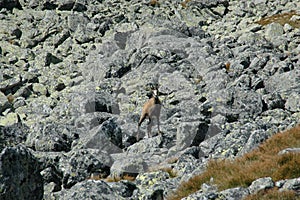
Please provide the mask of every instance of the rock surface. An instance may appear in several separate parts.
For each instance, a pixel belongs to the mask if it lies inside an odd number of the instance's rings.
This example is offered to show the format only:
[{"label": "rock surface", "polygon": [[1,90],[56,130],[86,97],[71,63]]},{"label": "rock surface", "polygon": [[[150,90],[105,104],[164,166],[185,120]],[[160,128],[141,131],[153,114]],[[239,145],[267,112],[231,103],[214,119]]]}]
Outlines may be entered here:
[{"label": "rock surface", "polygon": [[[209,0],[199,1],[143,1],[109,0],[105,1],[21,0],[0,0],[0,146],[2,163],[0,169],[1,181],[0,199],[82,199],[86,198],[105,199],[163,199],[183,181],[203,171],[209,158],[234,158],[252,150],[275,133],[294,126],[300,121],[300,56],[299,13],[295,12],[288,21],[283,24],[277,21],[265,24],[258,23],[261,18],[283,13],[288,13],[300,6],[299,2],[290,0],[258,1]],[[137,125],[142,106],[148,99],[150,84],[159,84],[160,98],[163,104],[160,119],[161,135],[155,125],[152,129],[153,137],[136,141]],[[219,198],[228,199],[240,198],[259,190],[260,179],[249,188],[234,188],[219,192],[208,186],[186,199],[200,198],[207,199]],[[272,180],[263,184],[267,187],[279,186],[283,189],[298,190],[298,179],[270,184]],[[102,179],[108,177],[138,176],[136,181],[109,183],[87,179]],[[8,193],[11,183],[21,189],[13,193]],[[144,123],[141,128],[141,136],[145,135],[148,126]],[[169,169],[176,177],[164,172],[160,168]],[[9,169],[7,164],[12,165],[17,169]],[[9,155],[17,158],[9,161]]]}]

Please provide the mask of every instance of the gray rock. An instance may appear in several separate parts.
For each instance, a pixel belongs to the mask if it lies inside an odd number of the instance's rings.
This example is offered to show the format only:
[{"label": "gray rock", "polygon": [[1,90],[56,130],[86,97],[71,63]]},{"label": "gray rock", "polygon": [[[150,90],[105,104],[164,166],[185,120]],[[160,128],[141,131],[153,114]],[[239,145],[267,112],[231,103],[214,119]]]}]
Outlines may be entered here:
[{"label": "gray rock", "polygon": [[0,169],[1,195],[1,199],[5,200],[14,199],[34,199],[39,200],[43,199],[43,181],[42,177],[40,173],[40,166],[37,159],[33,156],[30,150],[23,146],[19,145],[14,147],[7,147],[1,152],[0,156],[1,162]]},{"label": "gray rock", "polygon": [[29,134],[26,141],[26,145],[33,148],[34,149],[40,151],[63,151],[67,152],[71,150],[72,141],[78,137],[77,134],[74,129],[70,131],[68,126],[52,123],[54,124],[48,123],[46,124],[37,124],[34,131],[30,133]]},{"label": "gray rock", "polygon": [[295,70],[279,74],[275,74],[275,75],[270,77],[269,79],[265,81],[265,89],[270,93],[274,92],[275,91],[279,93],[280,95],[285,97],[290,95],[294,92],[299,92],[299,83],[298,79],[300,72],[298,69],[295,69]]},{"label": "gray rock", "polygon": [[[299,36],[298,29],[274,23],[264,26],[256,23],[259,19],[279,13],[286,13],[298,6],[294,1],[271,1],[257,0],[252,2],[240,1],[234,3],[227,0],[201,1],[160,1],[151,5],[150,1],[121,1],[31,0],[0,0],[0,64],[0,114],[0,132],[0,149],[21,144],[31,147],[41,163],[44,182],[44,199],[71,199],[72,192],[78,198],[88,198],[89,188],[94,189],[93,182],[86,183],[85,178],[102,173],[100,163],[111,155],[114,161],[111,175],[141,174],[156,166],[174,167],[172,172],[177,172],[178,176],[160,181],[149,191],[136,189],[129,183],[112,183],[107,191],[111,199],[127,198],[136,199],[141,195],[145,199],[160,198],[191,177],[204,171],[208,158],[234,158],[250,151],[275,133],[294,126],[299,122],[299,56]],[[159,83],[163,108],[161,114],[161,127],[163,134],[151,138],[135,141],[137,124],[142,106],[147,99],[147,83]],[[200,199],[221,197],[221,192],[214,191],[206,193],[200,191],[195,195]],[[228,189],[224,198],[243,195],[243,189]],[[102,198],[96,187],[91,193],[98,199]],[[171,158],[177,158],[179,162],[168,163]],[[22,123],[15,123],[18,118],[17,112],[22,119]],[[85,186],[81,195],[76,190]],[[14,97],[13,101],[6,99],[10,94]],[[105,168],[103,176],[107,176],[109,169]],[[107,188],[106,184],[100,182],[101,187]]]},{"label": "gray rock", "polygon": [[4,93],[5,94],[13,93],[11,94],[15,93],[13,92],[20,88],[21,87],[23,83],[22,81],[22,77],[20,76],[16,77],[10,78],[1,82],[0,85],[0,91]]},{"label": "gray rock", "polygon": [[148,168],[146,161],[142,158],[140,157],[136,157],[139,155],[129,155],[129,156],[115,160],[111,167],[110,171],[111,173],[110,177],[122,177],[127,174],[128,175],[137,175],[137,174],[145,172]]},{"label": "gray rock", "polygon": [[56,199],[72,199],[76,200],[85,199],[101,199],[106,200],[117,199],[121,199],[119,200],[126,199],[117,194],[117,192],[110,187],[106,182],[102,181],[85,180],[75,185],[71,188],[67,190],[63,190],[60,192],[54,193],[55,200]]},{"label": "gray rock", "polygon": [[281,25],[278,23],[272,23],[266,26],[265,35],[266,38],[271,40],[272,39],[275,37],[280,36],[284,33],[284,31],[282,25]]},{"label": "gray rock", "polygon": [[1,92],[0,93],[0,113],[1,113],[11,106],[11,104],[9,102],[7,97]]},{"label": "gray rock", "polygon": [[116,191],[116,193],[123,197],[128,198],[128,197],[132,197],[135,190],[137,189],[136,184],[130,181],[125,180],[121,180],[121,181],[109,184],[111,188],[115,191]]},{"label": "gray rock", "polygon": [[164,141],[164,137],[160,135],[155,137],[149,138],[143,139],[143,140],[139,142],[134,144],[127,148],[127,152],[130,153],[143,153],[154,152],[163,147],[162,145]]},{"label": "gray rock", "polygon": [[0,125],[0,133],[1,131],[0,140],[0,150],[3,151],[1,150],[5,147],[14,146],[18,144],[23,143],[26,141],[27,136],[29,132],[29,128],[26,124],[22,123],[21,119],[19,115],[17,115],[13,123],[14,124],[7,124],[4,126]]},{"label": "gray rock", "polygon": [[219,193],[218,197],[219,199],[230,200],[242,199],[249,195],[249,190],[246,188],[237,187],[237,188],[228,189],[220,192]]},{"label": "gray rock", "polygon": [[254,117],[260,114],[263,110],[263,104],[261,95],[255,92],[238,89],[238,90],[235,91],[233,98],[234,98],[233,101],[232,107],[239,113],[239,118],[243,119],[245,118]]},{"label": "gray rock", "polygon": [[217,188],[213,186],[206,184],[202,184],[201,189],[202,190],[196,191],[198,192],[192,194],[185,198],[182,199],[185,200],[193,200],[197,199],[202,200],[209,200],[218,198],[218,195]]},{"label": "gray rock", "polygon": [[298,191],[300,188],[300,179],[298,178],[294,178],[296,179],[291,179],[284,181],[283,185],[280,187],[279,191],[284,191],[291,190]]},{"label": "gray rock", "polygon": [[167,185],[163,184],[167,181],[166,180],[170,178],[169,174],[166,172],[160,171],[156,171],[158,172],[152,172],[140,174],[137,176],[135,182],[139,191],[139,198],[144,199],[153,199],[162,200],[164,199],[164,195],[163,190],[167,189]]},{"label": "gray rock", "polygon": [[105,151],[109,153],[118,153],[122,152],[123,144],[122,135],[122,131],[118,124],[116,123],[114,118],[110,118],[102,123],[102,124],[90,130],[88,130],[88,133],[82,134],[79,139],[78,143],[79,147],[97,149]]},{"label": "gray rock", "polygon": [[18,0],[1,0],[0,3],[0,9],[3,8],[7,8],[5,9],[12,10],[14,8],[21,8]]},{"label": "gray rock", "polygon": [[288,97],[285,104],[285,108],[290,111],[293,112],[299,112],[300,110],[300,98],[299,93],[294,92],[289,96]]},{"label": "gray rock", "polygon": [[282,150],[277,154],[280,155],[290,153],[300,153],[300,148],[288,148],[283,150]]},{"label": "gray rock", "polygon": [[257,130],[252,132],[248,140],[241,151],[240,150],[239,155],[242,155],[256,148],[267,139],[269,138],[269,133],[264,130]]},{"label": "gray rock", "polygon": [[183,122],[181,123],[180,123],[177,129],[176,140],[176,145],[178,149],[178,150],[185,149],[188,147],[193,146],[198,146],[205,138],[208,131],[208,124],[204,122]]},{"label": "gray rock", "polygon": [[64,188],[70,188],[76,184],[83,181],[87,179],[94,173],[101,174],[101,177],[105,177],[109,175],[110,169],[111,164],[112,166],[112,160],[110,156],[106,153],[98,150],[90,149],[79,150],[70,152],[65,156],[61,160],[58,167],[63,173],[62,183]]},{"label": "gray rock", "polygon": [[271,109],[284,108],[285,102],[282,98],[280,94],[277,92],[272,92],[272,93],[264,95],[263,94],[263,98],[262,96],[264,102],[269,110]]},{"label": "gray rock", "polygon": [[261,178],[254,181],[252,183],[249,187],[248,189],[249,189],[250,194],[255,194],[260,191],[262,190],[269,189],[274,187],[274,183],[272,179],[273,178],[267,177],[265,178]]},{"label": "gray rock", "polygon": [[183,154],[178,159],[178,160],[174,166],[173,171],[176,172],[177,176],[181,177],[182,181],[187,181],[187,177],[183,176],[189,174],[199,167],[201,163],[196,158],[191,155],[187,155]]}]

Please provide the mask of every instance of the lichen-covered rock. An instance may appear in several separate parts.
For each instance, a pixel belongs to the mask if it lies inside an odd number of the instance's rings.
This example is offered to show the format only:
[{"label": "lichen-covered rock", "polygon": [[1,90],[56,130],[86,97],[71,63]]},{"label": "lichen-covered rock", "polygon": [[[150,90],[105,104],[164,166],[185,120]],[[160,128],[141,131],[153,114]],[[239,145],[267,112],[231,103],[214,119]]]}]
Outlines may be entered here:
[{"label": "lichen-covered rock", "polygon": [[105,121],[101,124],[90,130],[86,130],[89,132],[83,134],[85,135],[81,135],[77,145],[79,147],[95,149],[105,151],[111,154],[114,153],[118,153],[122,152],[123,145],[122,142],[122,131],[118,124],[116,123],[114,118],[109,118],[109,119]]},{"label": "lichen-covered rock", "polygon": [[165,185],[166,180],[170,178],[169,174],[167,172],[160,171],[156,172],[143,173],[137,176],[136,181],[135,180],[138,190],[139,188],[139,192],[138,199],[144,199],[142,200],[152,199],[156,199],[160,200],[164,199],[164,191],[166,191],[167,187],[167,185]]},{"label": "lichen-covered rock", "polygon": [[117,199],[121,199],[119,200],[126,199],[121,196],[117,194],[117,192],[109,186],[106,182],[102,181],[85,180],[79,183],[78,183],[71,188],[67,190],[63,190],[59,192],[53,194],[54,198],[55,199],[59,200],[60,199],[72,199],[76,200],[87,199],[101,199],[106,200]]},{"label": "lichen-covered rock", "polygon": [[249,196],[249,190],[246,188],[239,187],[235,188],[229,189],[219,192],[218,198],[224,200],[231,200],[242,199],[246,197],[248,194]]},{"label": "lichen-covered rock", "polygon": [[123,197],[127,198],[132,196],[135,190],[137,189],[136,184],[130,181],[124,180],[120,180],[122,181],[116,182],[108,183],[113,190],[117,192],[116,193]]},{"label": "lichen-covered rock", "polygon": [[191,146],[198,146],[205,138],[208,131],[208,124],[204,122],[182,122],[184,123],[180,123],[177,130],[176,139],[176,145],[178,149],[185,149]]},{"label": "lichen-covered rock", "polygon": [[[13,120],[11,123],[13,124],[7,123],[5,123],[3,127],[3,125],[0,125],[0,134],[1,132],[0,139],[0,150],[1,150],[5,147],[14,146],[18,144],[23,143],[25,142],[29,132],[30,128],[25,124],[20,121],[20,116],[16,115],[18,116],[13,116]],[[7,118],[5,121],[8,122]]]},{"label": "lichen-covered rock", "polygon": [[4,148],[0,155],[0,189],[0,193],[1,199],[5,200],[14,199],[30,199],[39,200],[43,199],[43,181],[42,177],[40,173],[40,165],[38,161],[32,154],[30,150],[23,146],[19,145],[15,147],[8,147]]},{"label": "lichen-covered rock", "polygon": [[287,99],[286,103],[285,104],[285,108],[290,111],[293,112],[299,112],[300,110],[300,97],[299,93],[292,93]]},{"label": "lichen-covered rock", "polygon": [[300,188],[300,180],[299,178],[295,178],[295,179],[284,180],[282,185],[281,186],[279,190],[281,191],[285,191],[289,190],[298,191]]},{"label": "lichen-covered rock", "polygon": [[273,188],[275,184],[274,183],[271,177],[267,177],[265,178],[261,178],[254,181],[252,183],[249,187],[248,189],[249,189],[250,194],[255,194],[262,190]]},{"label": "lichen-covered rock", "polygon": [[112,164],[112,160],[110,156],[105,152],[99,150],[91,149],[82,149],[84,150],[79,150],[72,152],[70,152],[60,160],[58,168],[62,171],[63,175],[62,182],[64,188],[70,188],[74,185],[90,177],[94,173],[100,174],[102,178],[109,175],[110,171],[110,167]]},{"label": "lichen-covered rock", "polygon": [[125,175],[131,175],[136,176],[137,174],[145,172],[148,168],[146,161],[141,157],[137,157],[137,155],[126,156],[123,154],[126,157],[115,160],[110,169],[111,176],[114,177],[122,177]]},{"label": "lichen-covered rock", "polygon": [[47,123],[45,124],[36,124],[35,126],[35,130],[30,133],[29,134],[26,141],[26,145],[35,149],[39,151],[63,151],[67,152],[71,150],[71,146],[74,139],[76,139],[77,135],[74,129],[70,130],[68,126],[52,123],[53,124]]}]

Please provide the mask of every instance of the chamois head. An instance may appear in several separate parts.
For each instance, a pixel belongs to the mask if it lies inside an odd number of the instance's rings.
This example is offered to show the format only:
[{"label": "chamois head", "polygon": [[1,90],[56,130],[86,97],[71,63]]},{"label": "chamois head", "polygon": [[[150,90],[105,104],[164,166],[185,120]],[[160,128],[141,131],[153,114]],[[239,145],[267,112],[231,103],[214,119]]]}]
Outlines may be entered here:
[{"label": "chamois head", "polygon": [[153,97],[155,98],[158,98],[159,93],[158,89],[159,85],[157,83],[155,84],[149,83],[151,84],[147,84],[146,89],[151,91],[151,94],[146,95],[150,98]]}]

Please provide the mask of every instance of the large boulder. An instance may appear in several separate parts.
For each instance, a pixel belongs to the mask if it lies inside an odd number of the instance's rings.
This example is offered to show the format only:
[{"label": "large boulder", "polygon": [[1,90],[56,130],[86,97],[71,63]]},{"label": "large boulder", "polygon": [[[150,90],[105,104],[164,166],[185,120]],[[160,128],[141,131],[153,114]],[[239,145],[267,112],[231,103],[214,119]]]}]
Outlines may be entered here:
[{"label": "large boulder", "polygon": [[121,196],[117,194],[117,191],[111,188],[106,182],[102,181],[85,180],[75,185],[71,188],[67,190],[63,190],[60,192],[54,193],[54,195],[53,195],[55,199],[72,199],[76,200],[89,199],[99,199],[103,200],[120,199],[120,200],[124,199],[126,199]]},{"label": "large boulder", "polygon": [[40,173],[40,165],[37,159],[32,155],[31,151],[22,145],[19,145],[14,147],[8,147],[4,148],[0,155],[0,188],[1,194],[0,192],[1,199],[6,200],[14,199],[19,200],[24,199],[43,200],[43,181],[42,177]]}]

